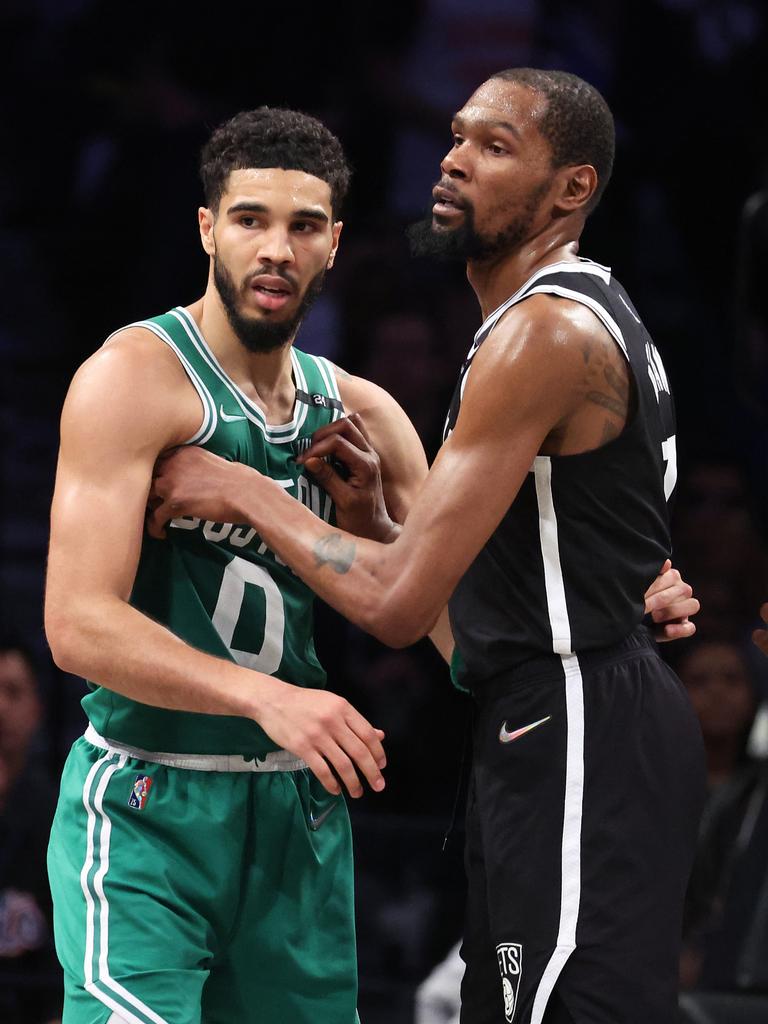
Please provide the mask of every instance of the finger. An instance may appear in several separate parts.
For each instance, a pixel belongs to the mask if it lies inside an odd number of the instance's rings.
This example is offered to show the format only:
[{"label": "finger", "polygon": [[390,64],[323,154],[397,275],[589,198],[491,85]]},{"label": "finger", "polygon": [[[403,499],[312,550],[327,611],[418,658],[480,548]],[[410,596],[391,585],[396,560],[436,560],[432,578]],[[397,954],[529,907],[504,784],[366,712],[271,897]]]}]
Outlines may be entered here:
[{"label": "finger", "polygon": [[332,795],[339,795],[341,792],[341,788],[327,762],[319,753],[313,751],[302,758],[323,787]]},{"label": "finger", "polygon": [[350,729],[338,741],[341,748],[345,751],[357,770],[361,772],[373,790],[378,792],[384,789],[385,781],[369,747]]},{"label": "finger", "polygon": [[768,623],[768,603],[766,603],[761,606],[760,611],[760,615],[764,622]]},{"label": "finger", "polygon": [[646,592],[646,596],[651,595],[683,581],[678,569],[669,568],[662,573],[658,575],[648,588]]},{"label": "finger", "polygon": [[345,751],[336,740],[329,737],[327,744],[321,750],[322,755],[331,766],[337,777],[343,784],[352,798],[357,798],[363,795],[363,788],[352,761]]},{"label": "finger", "polygon": [[669,605],[677,601],[691,599],[693,592],[691,586],[683,581],[679,582],[646,596],[646,613],[652,612],[658,609]]},{"label": "finger", "polygon": [[359,412],[355,412],[349,415],[348,420],[358,430],[372,450],[375,450],[370,438],[363,416]]},{"label": "finger", "polygon": [[368,452],[373,450],[367,437],[359,428],[355,420],[349,416],[318,429],[313,435],[310,447],[296,461],[318,454],[316,450],[317,446],[336,437],[343,437],[356,448],[361,451]]},{"label": "finger", "polygon": [[146,524],[149,534],[156,539],[166,539],[166,524],[172,520],[176,514],[171,508],[170,504],[165,501],[161,501],[163,502],[153,509],[146,519]]},{"label": "finger", "polygon": [[659,643],[671,641],[693,636],[696,632],[696,624],[687,620],[676,623],[667,623],[662,626],[657,627],[655,634],[656,639]]},{"label": "finger", "polygon": [[680,619],[695,615],[700,611],[700,602],[695,598],[692,597],[687,599],[681,599],[663,607],[655,610],[651,613],[654,622],[659,623]]},{"label": "finger", "polygon": [[365,745],[369,749],[379,768],[385,768],[387,761],[386,755],[381,741],[385,735],[382,730],[374,728],[355,708],[350,705],[345,716],[345,723]]},{"label": "finger", "polygon": [[306,467],[308,461],[317,458],[329,460],[337,460],[343,463],[350,475],[355,475],[364,480],[368,480],[374,475],[373,470],[376,464],[376,457],[373,453],[359,448],[351,441],[345,437],[337,434],[323,439],[312,447],[300,457]]}]

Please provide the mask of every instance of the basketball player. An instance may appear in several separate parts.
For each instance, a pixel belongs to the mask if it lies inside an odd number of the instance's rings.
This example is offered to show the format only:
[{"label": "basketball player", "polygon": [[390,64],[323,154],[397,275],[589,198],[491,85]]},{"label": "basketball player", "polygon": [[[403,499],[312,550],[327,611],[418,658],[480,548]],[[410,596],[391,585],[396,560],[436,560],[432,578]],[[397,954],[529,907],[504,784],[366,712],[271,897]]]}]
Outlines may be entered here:
[{"label": "basketball player", "polygon": [[119,330],[76,374],[65,403],[52,525],[46,608],[46,632],[58,666],[92,681],[83,702],[90,724],[68,757],[48,856],[58,952],[65,970],[67,1024],[195,1024],[319,1024],[354,1024],[357,990],[349,823],[339,784],[359,797],[364,777],[376,791],[384,787],[382,735],[345,701],[328,691],[313,647],[311,593],[252,529],[198,519],[175,517],[163,542],[141,536],[153,466],[162,451],[190,443],[273,476],[279,487],[330,523],[334,504],[296,461],[316,430],[349,411],[364,409],[381,460],[387,509],[398,522],[427,472],[419,437],[398,405],[375,385],[336,372],[332,364],[291,347],[300,322],[334,262],[342,226],[338,214],[350,176],[339,142],[321,123],[296,112],[262,109],[237,116],[214,133],[202,156],[206,206],[199,211],[200,236],[211,265],[205,295],[196,302]]},{"label": "basketball player", "polygon": [[[464,259],[484,318],[461,372],[440,452],[398,536],[389,545],[356,539],[311,515],[268,478],[200,451],[184,450],[159,467],[153,528],[157,531],[177,511],[252,525],[315,591],[360,625],[394,646],[409,644],[431,629],[448,599],[455,641],[453,676],[476,698],[475,748],[466,855],[469,879],[462,1022],[531,1024],[669,1024],[676,1019],[677,962],[683,900],[704,792],[703,753],[698,725],[680,683],[663,663],[644,627],[641,595],[670,551],[667,505],[676,480],[674,410],[664,366],[633,304],[608,268],[578,257],[578,237],[610,178],[614,149],[613,119],[602,97],[586,82],[563,72],[512,69],[485,81],[455,117],[431,216],[411,234],[417,252]],[[324,430],[308,459],[365,444],[345,425]]]}]

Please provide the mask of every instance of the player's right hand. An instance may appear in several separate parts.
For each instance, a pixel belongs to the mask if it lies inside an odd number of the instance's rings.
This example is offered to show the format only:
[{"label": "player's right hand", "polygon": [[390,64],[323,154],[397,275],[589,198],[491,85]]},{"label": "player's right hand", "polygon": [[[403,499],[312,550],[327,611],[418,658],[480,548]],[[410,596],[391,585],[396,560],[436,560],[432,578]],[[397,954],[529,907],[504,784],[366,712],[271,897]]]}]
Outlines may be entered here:
[{"label": "player's right hand", "polygon": [[384,789],[385,783],[381,770],[387,763],[382,743],[384,732],[375,728],[345,699],[328,691],[311,689],[293,685],[271,677],[263,677],[259,682],[258,705],[254,718],[275,743],[302,759],[329,793],[337,796],[341,791],[339,779],[351,797],[361,797],[363,790],[358,771],[376,792]]}]

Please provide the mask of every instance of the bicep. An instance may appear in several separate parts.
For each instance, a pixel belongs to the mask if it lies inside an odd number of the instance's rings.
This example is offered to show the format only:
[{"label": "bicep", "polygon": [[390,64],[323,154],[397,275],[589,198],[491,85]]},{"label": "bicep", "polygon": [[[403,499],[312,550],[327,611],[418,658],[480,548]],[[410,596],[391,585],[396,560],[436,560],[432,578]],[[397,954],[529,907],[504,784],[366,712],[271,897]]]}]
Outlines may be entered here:
[{"label": "bicep", "polygon": [[61,424],[61,442],[52,509],[47,591],[47,602],[59,606],[80,595],[110,594],[128,600],[141,547],[145,511],[155,459],[166,443],[167,434],[152,414],[150,397],[148,415],[136,415],[135,392],[125,384],[112,390],[109,403],[103,401],[104,390],[97,385],[99,373],[81,372],[74,381],[64,407]]}]

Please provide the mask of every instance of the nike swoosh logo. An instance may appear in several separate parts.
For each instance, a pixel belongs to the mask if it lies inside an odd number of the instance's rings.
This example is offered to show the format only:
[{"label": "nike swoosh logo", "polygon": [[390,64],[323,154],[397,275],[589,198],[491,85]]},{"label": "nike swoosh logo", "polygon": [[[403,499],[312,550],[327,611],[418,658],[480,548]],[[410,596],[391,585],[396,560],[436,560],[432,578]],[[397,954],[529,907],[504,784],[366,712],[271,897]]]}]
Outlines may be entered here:
[{"label": "nike swoosh logo", "polygon": [[222,420],[226,422],[242,421],[246,419],[246,417],[242,415],[231,415],[226,413],[223,408],[223,404],[220,406],[219,413]]},{"label": "nike swoosh logo", "polygon": [[309,820],[309,826],[312,831],[316,831],[320,829],[324,822],[328,817],[337,807],[339,803],[334,803],[327,808],[323,813],[316,817],[310,811]]},{"label": "nike swoosh logo", "polygon": [[550,720],[551,716],[547,717],[529,724],[513,731],[508,730],[506,721],[503,722],[499,734],[499,740],[503,743],[508,743],[516,740],[533,729]]}]

